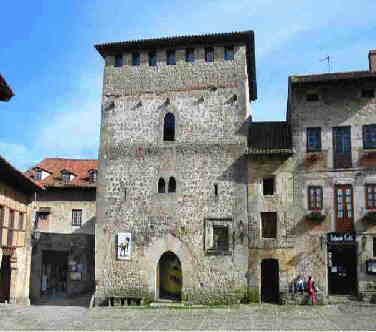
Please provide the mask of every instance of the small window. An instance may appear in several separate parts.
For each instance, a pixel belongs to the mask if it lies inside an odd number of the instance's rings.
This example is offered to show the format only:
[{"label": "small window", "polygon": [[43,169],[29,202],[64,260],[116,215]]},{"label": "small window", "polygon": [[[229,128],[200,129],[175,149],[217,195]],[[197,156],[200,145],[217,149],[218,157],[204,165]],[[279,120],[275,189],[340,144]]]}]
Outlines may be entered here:
[{"label": "small window", "polygon": [[188,48],[187,50],[186,48],[185,61],[188,62],[193,63],[195,60],[194,49],[192,48]]},{"label": "small window", "polygon": [[176,179],[175,181],[174,177],[170,177],[168,185],[168,192],[176,192]]},{"label": "small window", "polygon": [[205,49],[205,61],[208,62],[214,62],[214,48],[212,47],[208,47],[206,48]]},{"label": "small window", "polygon": [[72,226],[81,226],[82,222],[82,210],[80,209],[73,209],[72,212]]},{"label": "small window", "polygon": [[115,67],[122,67],[123,65],[123,55],[121,54],[117,55],[115,57]]},{"label": "small window", "polygon": [[148,55],[149,57],[149,66],[156,66],[157,64],[157,56],[156,51],[150,51]]},{"label": "small window", "polygon": [[139,66],[140,64],[140,54],[137,52],[133,53],[132,54],[132,66]]},{"label": "small window", "polygon": [[276,238],[277,230],[277,213],[273,212],[263,212],[261,213],[262,231],[262,237],[265,238]]},{"label": "small window", "polygon": [[34,178],[37,182],[38,181],[42,180],[42,170],[36,170],[34,174]]},{"label": "small window", "polygon": [[375,95],[374,90],[375,89],[362,89],[362,94],[360,95],[364,98],[374,98]]},{"label": "small window", "polygon": [[320,152],[321,150],[321,128],[319,127],[310,127],[312,128],[307,128],[306,134],[307,136],[307,152]]},{"label": "small window", "polygon": [[4,225],[5,217],[5,211],[4,206],[1,206],[0,204],[0,228]]},{"label": "small window", "polygon": [[376,124],[373,124],[369,125],[364,125],[363,128],[363,148],[366,149],[371,149],[376,148]]},{"label": "small window", "polygon": [[63,182],[64,184],[68,184],[70,181],[70,174],[68,173],[63,173],[62,176]]},{"label": "small window", "polygon": [[169,113],[166,114],[164,120],[164,127],[163,140],[166,141],[174,141],[175,139],[175,118],[173,114],[169,112]]},{"label": "small window", "polygon": [[373,257],[376,257],[376,237],[374,237],[373,240]]},{"label": "small window", "polygon": [[273,177],[263,178],[263,195],[274,195],[275,189],[275,178]]},{"label": "small window", "polygon": [[15,227],[15,212],[14,210],[10,210],[9,213],[9,222],[8,229],[7,244],[9,247],[13,247],[14,243]]},{"label": "small window", "polygon": [[48,219],[48,217],[49,213],[45,212],[37,212],[37,218],[38,222],[40,220],[47,221]]},{"label": "small window", "polygon": [[220,251],[228,251],[229,249],[229,236],[228,227],[223,225],[213,225],[213,249]]},{"label": "small window", "polygon": [[311,210],[322,210],[323,206],[323,196],[322,187],[320,186],[309,186],[308,189],[308,209]]},{"label": "small window", "polygon": [[234,60],[234,47],[232,46],[227,46],[226,48],[225,46],[224,53],[224,60]]},{"label": "small window", "polygon": [[23,229],[24,231],[24,213],[20,212],[19,215],[19,220],[18,229],[22,231]]},{"label": "small window", "polygon": [[94,170],[90,172],[89,175],[89,182],[92,183],[96,183],[97,175],[97,171]]},{"label": "small window", "polygon": [[314,102],[319,100],[319,95],[316,93],[308,93],[306,96],[306,101],[310,102]]},{"label": "small window", "polygon": [[127,190],[128,189],[124,188],[124,201],[128,200],[127,199]]},{"label": "small window", "polygon": [[218,197],[218,184],[214,184],[214,193],[215,197]]},{"label": "small window", "polygon": [[162,178],[160,178],[158,182],[158,193],[165,193],[165,180]]},{"label": "small window", "polygon": [[372,209],[376,208],[376,184],[368,184],[365,186],[366,190],[366,208],[368,209]]},{"label": "small window", "polygon": [[176,61],[175,50],[169,50],[166,52],[167,58],[167,65],[176,65]]}]

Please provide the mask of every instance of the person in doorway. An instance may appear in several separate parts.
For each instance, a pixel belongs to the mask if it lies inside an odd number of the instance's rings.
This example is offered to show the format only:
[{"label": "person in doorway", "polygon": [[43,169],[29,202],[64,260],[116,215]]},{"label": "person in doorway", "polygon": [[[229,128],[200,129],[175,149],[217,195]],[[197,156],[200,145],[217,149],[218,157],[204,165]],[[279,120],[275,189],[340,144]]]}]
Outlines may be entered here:
[{"label": "person in doorway", "polygon": [[302,276],[300,275],[299,275],[296,280],[295,287],[296,292],[301,292],[299,293],[303,294],[304,288],[304,280]]},{"label": "person in doorway", "polygon": [[307,284],[307,286],[309,298],[311,300],[312,304],[313,305],[317,303],[316,289],[315,284],[311,276],[309,276]]}]

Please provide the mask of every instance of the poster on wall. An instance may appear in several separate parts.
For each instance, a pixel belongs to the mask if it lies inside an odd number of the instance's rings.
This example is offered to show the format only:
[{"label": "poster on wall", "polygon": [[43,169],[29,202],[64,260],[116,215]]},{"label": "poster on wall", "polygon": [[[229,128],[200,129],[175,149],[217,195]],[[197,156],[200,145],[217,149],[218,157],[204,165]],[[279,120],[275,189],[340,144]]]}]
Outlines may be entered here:
[{"label": "poster on wall", "polygon": [[129,232],[125,233],[118,233],[117,238],[117,258],[120,260],[128,260],[130,259],[131,251],[131,234],[132,233]]}]

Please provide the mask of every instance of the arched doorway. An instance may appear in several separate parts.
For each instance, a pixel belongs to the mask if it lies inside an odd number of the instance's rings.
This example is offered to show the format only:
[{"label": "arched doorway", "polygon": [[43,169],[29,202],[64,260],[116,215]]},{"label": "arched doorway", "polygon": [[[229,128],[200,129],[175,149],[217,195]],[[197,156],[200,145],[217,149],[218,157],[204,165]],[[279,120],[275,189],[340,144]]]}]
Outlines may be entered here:
[{"label": "arched doorway", "polygon": [[168,251],[163,254],[160,259],[158,265],[159,294],[159,299],[167,299],[177,301],[181,301],[182,279],[182,274],[181,263],[178,257],[172,252]]},{"label": "arched doorway", "polygon": [[279,267],[278,260],[274,259],[264,259],[261,264],[261,298],[262,302],[266,302],[277,303],[279,302]]}]

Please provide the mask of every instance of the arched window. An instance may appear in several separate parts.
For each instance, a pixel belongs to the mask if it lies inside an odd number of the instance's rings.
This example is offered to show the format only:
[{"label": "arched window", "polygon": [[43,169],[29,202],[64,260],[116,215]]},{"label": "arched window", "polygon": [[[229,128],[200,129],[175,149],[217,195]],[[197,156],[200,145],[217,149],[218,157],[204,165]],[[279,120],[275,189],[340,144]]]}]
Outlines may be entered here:
[{"label": "arched window", "polygon": [[158,182],[158,193],[165,193],[165,180],[162,178],[160,178]]},{"label": "arched window", "polygon": [[175,139],[175,118],[173,114],[169,112],[169,113],[166,114],[164,120],[164,131],[163,140],[166,141],[174,141]]},{"label": "arched window", "polygon": [[174,177],[170,177],[168,185],[168,192],[176,192],[176,179],[175,181]]}]

